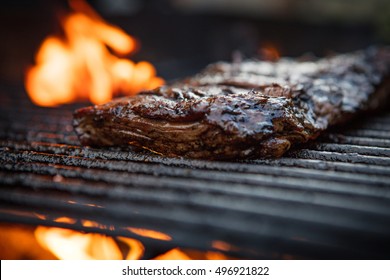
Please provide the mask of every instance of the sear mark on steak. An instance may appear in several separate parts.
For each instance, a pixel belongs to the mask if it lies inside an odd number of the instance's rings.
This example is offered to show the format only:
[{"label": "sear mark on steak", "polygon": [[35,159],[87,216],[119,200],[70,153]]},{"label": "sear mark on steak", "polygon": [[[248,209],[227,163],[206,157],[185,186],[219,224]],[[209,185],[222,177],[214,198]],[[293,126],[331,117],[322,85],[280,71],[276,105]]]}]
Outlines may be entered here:
[{"label": "sear mark on steak", "polygon": [[82,145],[99,146],[122,146],[131,145],[143,148],[169,156],[182,156],[194,158],[219,159],[234,159],[254,157],[281,157],[291,146],[316,138],[320,132],[332,125],[344,122],[360,111],[378,108],[384,101],[389,91],[390,50],[386,48],[371,48],[366,50],[321,59],[314,61],[302,61],[284,58],[276,62],[256,61],[244,61],[239,64],[217,63],[209,66],[199,74],[167,86],[148,91],[144,91],[135,96],[114,100],[106,104],[79,109],[74,113],[74,126]]}]

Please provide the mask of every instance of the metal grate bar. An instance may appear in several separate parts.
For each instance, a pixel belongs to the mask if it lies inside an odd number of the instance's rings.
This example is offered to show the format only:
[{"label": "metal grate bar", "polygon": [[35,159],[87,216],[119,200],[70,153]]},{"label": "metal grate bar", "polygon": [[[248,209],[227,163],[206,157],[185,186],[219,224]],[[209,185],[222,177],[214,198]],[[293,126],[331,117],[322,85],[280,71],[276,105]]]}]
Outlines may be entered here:
[{"label": "metal grate bar", "polygon": [[[304,258],[386,258],[390,249],[390,151],[390,113],[365,118],[364,122],[352,122],[345,131],[338,127],[328,132],[316,141],[295,149],[280,159],[261,159],[236,162],[214,162],[181,158],[169,158],[128,148],[94,149],[80,146],[72,128],[72,111],[77,105],[52,109],[38,108],[23,100],[19,103],[11,98],[2,98],[0,105],[0,220],[37,224],[58,225],[54,217],[67,216],[77,219],[91,219],[108,227],[92,229],[114,235],[135,236],[124,229],[129,226],[159,230],[172,236],[171,245],[209,250],[214,240],[221,240],[239,248],[236,254],[243,257],[270,258],[282,258],[286,254]],[[59,226],[83,230],[91,230],[78,224],[70,225],[63,224]],[[34,213],[45,215],[45,219],[37,219]],[[158,246],[157,241],[151,241],[152,246]]]},{"label": "metal grate bar", "polygon": [[[146,201],[135,193],[124,202],[116,201],[105,202],[101,207],[90,206],[86,207],[97,199],[83,199],[84,204],[68,204],[62,196],[56,199],[56,195],[52,194],[44,199],[35,192],[30,194],[24,191],[16,196],[10,195],[5,198],[6,202],[15,200],[20,204],[30,206],[34,209],[58,209],[67,214],[72,212],[89,218],[106,217],[106,219],[118,219],[127,221],[138,226],[145,226],[145,220],[160,225],[156,228],[168,233],[170,229],[189,224],[193,227],[200,227],[207,229],[209,233],[224,231],[236,237],[251,235],[251,246],[256,248],[266,238],[280,239],[287,243],[296,238],[305,240],[300,244],[310,243],[314,247],[320,244],[330,246],[338,246],[338,252],[353,245],[357,247],[356,251],[379,249],[374,243],[379,242],[383,246],[383,240],[387,231],[385,219],[381,219],[377,216],[357,214],[355,216],[339,217],[334,216],[337,209],[328,209],[320,214],[313,214],[310,206],[293,207],[292,215],[289,207],[284,211],[277,205],[273,205],[273,211],[267,212],[264,208],[271,208],[273,201],[264,201],[265,206],[252,203],[248,201],[248,205],[240,203],[234,203],[227,210],[223,207],[228,202],[223,198],[216,199],[203,195],[196,195],[192,200],[193,204],[183,203],[170,208],[167,200],[150,195]],[[355,240],[337,241],[333,240],[335,234],[340,233],[376,237],[375,242],[359,241]],[[199,213],[202,216],[207,215],[206,219],[199,219]],[[299,219],[295,219],[298,213],[303,214],[304,220],[299,214]],[[236,219],[244,215],[246,220]],[[347,214],[353,214],[353,212],[346,211]],[[381,249],[375,254],[380,255]],[[5,199],[0,194],[0,200]],[[370,221],[365,223],[362,219]],[[382,248],[388,248],[388,245]]]},{"label": "metal grate bar", "polygon": [[360,155],[356,153],[354,154],[348,154],[332,152],[322,151],[317,151],[306,149],[301,149],[289,154],[294,158],[315,159],[327,161],[335,161],[344,162],[357,163],[370,164],[375,165],[390,166],[390,158],[386,157]]},{"label": "metal grate bar", "polygon": [[327,134],[320,138],[324,141],[331,141],[332,143],[347,144],[354,145],[378,147],[386,148],[390,148],[390,139],[375,139],[371,138],[359,137],[346,136],[338,134]]},{"label": "metal grate bar", "polygon": [[390,149],[386,148],[378,147],[373,147],[345,144],[323,143],[316,143],[318,144],[311,145],[310,148],[314,150],[321,151],[327,151],[341,153],[356,153],[362,155],[376,156],[383,157],[389,157],[390,155]]},{"label": "metal grate bar", "polygon": [[[289,184],[293,183],[294,178],[300,178],[297,182],[297,186],[302,186],[299,180],[306,179],[316,180],[316,188],[320,188],[324,184],[321,180],[328,182],[337,182],[368,185],[385,186],[390,186],[389,176],[354,174],[345,173],[343,172],[308,170],[300,168],[290,168],[274,166],[266,166],[258,167],[260,170],[254,174],[249,175],[250,171],[235,172],[227,174],[224,172],[218,172],[210,170],[192,170],[187,168],[171,167],[140,163],[133,163],[117,161],[114,162],[105,160],[93,159],[71,156],[46,154],[27,151],[14,153],[9,151],[5,154],[0,153],[0,159],[9,164],[15,164],[23,162],[33,162],[37,163],[60,164],[68,166],[95,168],[100,169],[96,172],[102,172],[101,169],[139,173],[144,173],[154,175],[165,176],[206,178],[207,179],[211,176],[219,180],[233,179],[240,182],[248,183],[252,181],[259,183],[276,183],[279,181]],[[275,178],[281,171],[286,176],[286,180]],[[344,190],[350,190],[352,193],[359,190],[345,186],[341,185]],[[11,165],[11,169],[16,169],[16,165]],[[324,189],[329,189],[326,183]],[[333,189],[338,186],[333,184]],[[3,168],[8,167],[5,164]],[[39,166],[37,170],[43,167]],[[260,174],[269,176],[261,176]]]},{"label": "metal grate bar", "polygon": [[[248,175],[247,178],[235,174],[225,177],[224,174],[213,172],[195,172],[186,177],[165,177],[157,179],[154,175],[134,174],[128,173],[77,168],[72,169],[66,166],[52,166],[24,164],[18,164],[14,166],[5,163],[1,169],[17,172],[32,172],[51,176],[60,175],[64,178],[75,178],[93,181],[101,181],[109,185],[105,186],[109,189],[111,184],[120,184],[132,186],[146,186],[150,188],[162,188],[168,191],[169,189],[180,190],[186,192],[190,191],[217,192],[233,195],[242,195],[267,197],[276,199],[289,200],[305,203],[317,203],[342,207],[348,207],[365,211],[374,211],[384,206],[384,215],[389,210],[388,206],[389,202],[385,199],[390,199],[390,189],[381,187],[354,186],[355,192],[350,191],[351,186],[340,184],[333,184],[321,182],[310,179],[304,181],[313,187],[303,188],[299,185],[300,181],[294,178],[286,178],[289,180],[282,180],[260,175]],[[383,202],[373,199],[370,202],[370,196],[374,198],[381,198]],[[352,198],[348,195],[355,194]]]},{"label": "metal grate bar", "polygon": [[[342,172],[357,173],[379,175],[390,175],[390,169],[385,166],[349,163],[297,158],[284,158],[272,160],[255,160],[237,163],[231,162],[213,162],[193,160],[189,160],[177,158],[166,158],[153,155],[146,153],[137,153],[131,150],[126,151],[114,150],[103,150],[87,148],[82,148],[78,146],[62,144],[55,144],[38,142],[24,143],[20,143],[12,141],[0,141],[0,145],[11,151],[29,152],[33,152],[80,157],[93,160],[97,159],[110,160],[109,164],[105,166],[107,169],[113,168],[109,165],[116,165],[119,169],[122,164],[126,165],[130,162],[137,163],[151,163],[162,164],[165,166],[187,167],[201,169],[228,171],[247,172],[252,172],[256,173],[271,169],[278,171],[281,166],[297,167],[306,169],[344,171]],[[126,161],[126,163],[115,164],[116,161]]]}]

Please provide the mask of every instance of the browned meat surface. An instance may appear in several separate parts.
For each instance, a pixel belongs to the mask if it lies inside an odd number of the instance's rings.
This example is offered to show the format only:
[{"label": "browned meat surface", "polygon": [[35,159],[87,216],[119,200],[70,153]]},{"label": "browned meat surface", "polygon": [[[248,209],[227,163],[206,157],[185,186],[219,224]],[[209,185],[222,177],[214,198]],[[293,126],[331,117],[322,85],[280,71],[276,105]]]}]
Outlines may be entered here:
[{"label": "browned meat surface", "polygon": [[132,145],[170,156],[182,156],[194,158],[221,159],[232,159],[254,157],[279,157],[293,145],[316,138],[320,132],[333,125],[347,120],[359,111],[376,108],[385,100],[390,88],[388,76],[390,65],[390,50],[386,48],[371,48],[366,50],[312,61],[301,61],[290,59],[282,59],[276,62],[254,61],[245,61],[238,64],[218,63],[211,65],[196,76],[154,90],[142,92],[136,96],[118,99],[103,105],[78,109],[73,116],[75,129],[83,145],[97,146]]}]

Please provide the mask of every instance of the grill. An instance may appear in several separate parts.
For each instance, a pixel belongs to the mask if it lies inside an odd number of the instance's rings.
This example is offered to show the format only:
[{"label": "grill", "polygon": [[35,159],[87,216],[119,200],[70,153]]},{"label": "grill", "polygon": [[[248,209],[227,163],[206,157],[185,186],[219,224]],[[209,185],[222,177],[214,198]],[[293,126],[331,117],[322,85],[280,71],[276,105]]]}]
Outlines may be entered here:
[{"label": "grill", "polygon": [[[292,151],[281,159],[263,159],[235,162],[216,162],[165,157],[129,149],[93,149],[80,146],[72,128],[72,111],[82,105],[70,105],[53,109],[35,107],[25,97],[23,88],[2,85],[0,89],[0,221],[6,222],[64,227],[89,232],[98,232],[110,235],[134,237],[144,242],[148,254],[177,246],[203,250],[227,250],[231,255],[244,258],[318,258],[322,259],[337,258],[388,258],[390,250],[390,114],[384,112],[362,118],[345,127],[333,129],[314,142]],[[149,229],[163,232],[173,237],[169,242],[140,236],[128,230],[129,227]],[[98,222],[99,226],[84,226],[79,222],[71,224],[55,221],[61,216]],[[217,244],[229,244],[227,249]]]}]

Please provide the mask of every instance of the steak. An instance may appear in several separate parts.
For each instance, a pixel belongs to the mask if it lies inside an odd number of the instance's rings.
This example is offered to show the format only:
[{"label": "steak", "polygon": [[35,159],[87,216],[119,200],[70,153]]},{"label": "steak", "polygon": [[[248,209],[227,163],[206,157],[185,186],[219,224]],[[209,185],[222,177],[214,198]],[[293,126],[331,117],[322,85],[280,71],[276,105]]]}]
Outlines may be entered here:
[{"label": "steak", "polygon": [[118,99],[105,104],[79,109],[74,114],[74,127],[82,144],[92,146],[135,146],[168,156],[183,156],[193,158],[218,159],[234,159],[254,157],[280,157],[292,146],[313,139],[330,126],[344,122],[361,111],[376,109],[383,104],[390,90],[390,80],[388,76],[390,68],[390,48],[370,48],[365,50],[309,61],[287,58],[275,62],[251,60],[235,63],[220,62],[211,65],[197,75],[153,90],[143,91],[135,96]]}]

